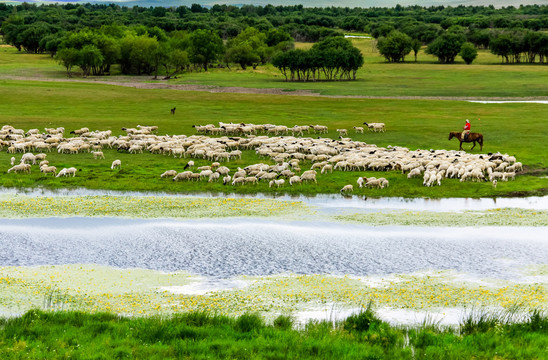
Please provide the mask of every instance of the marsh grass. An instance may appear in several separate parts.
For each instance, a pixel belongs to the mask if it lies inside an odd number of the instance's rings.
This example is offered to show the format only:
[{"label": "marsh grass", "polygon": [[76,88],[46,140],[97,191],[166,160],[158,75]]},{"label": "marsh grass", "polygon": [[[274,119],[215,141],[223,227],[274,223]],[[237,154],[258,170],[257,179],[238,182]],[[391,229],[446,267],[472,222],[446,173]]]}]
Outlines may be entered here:
[{"label": "marsh grass", "polygon": [[[409,329],[393,326],[376,319],[375,315],[364,312],[351,319],[347,319],[334,324],[328,321],[311,322],[302,330],[276,325],[287,321],[275,319],[274,324],[266,324],[258,315],[246,314],[236,318],[204,313],[190,313],[169,317],[126,318],[106,313],[90,314],[78,312],[47,312],[32,310],[18,318],[0,319],[0,356],[4,359],[58,359],[62,358],[99,359],[129,358],[170,359],[190,358],[197,359],[297,359],[339,358],[344,359],[418,359],[439,358],[442,354],[444,359],[483,358],[505,358],[540,359],[544,357],[548,338],[548,334],[544,328],[535,327],[530,324],[548,322],[545,314],[537,312],[517,323],[503,323],[502,331],[489,327],[481,327],[469,334],[460,334],[456,329],[421,326]],[[356,321],[364,323],[374,319],[368,327],[355,328]]]}]

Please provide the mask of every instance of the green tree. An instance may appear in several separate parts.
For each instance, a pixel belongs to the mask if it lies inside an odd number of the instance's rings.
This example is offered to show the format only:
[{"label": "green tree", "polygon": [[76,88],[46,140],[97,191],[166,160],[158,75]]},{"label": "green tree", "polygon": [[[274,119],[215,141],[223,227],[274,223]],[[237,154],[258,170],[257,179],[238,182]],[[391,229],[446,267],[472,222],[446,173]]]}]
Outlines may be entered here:
[{"label": "green tree", "polygon": [[218,57],[223,51],[223,44],[221,39],[217,34],[210,30],[196,30],[190,34],[191,52],[191,58],[193,63],[201,65],[206,72],[208,69],[208,64],[218,58]]},{"label": "green tree", "polygon": [[85,45],[80,52],[80,56],[78,65],[82,69],[83,77],[87,77],[93,69],[95,73],[97,68],[101,66],[103,61],[103,57],[100,50],[92,45]]},{"label": "green tree", "polygon": [[438,57],[439,62],[444,63],[453,63],[461,48],[463,43],[465,42],[465,38],[462,34],[454,32],[447,32],[440,36],[430,44],[427,46],[426,53],[434,55]]},{"label": "green tree", "polygon": [[58,61],[58,63],[62,65],[66,68],[68,78],[72,77],[71,70],[73,66],[77,65],[80,61],[80,53],[78,49],[72,48],[63,48],[58,50],[54,58]]},{"label": "green tree", "polygon": [[413,42],[411,38],[407,35],[401,32],[397,31],[393,31],[385,37],[380,37],[377,42],[377,48],[381,54],[385,57],[387,61],[392,62],[400,62],[404,61],[406,55],[410,53],[413,48]]},{"label": "green tree", "polygon": [[511,37],[507,34],[499,34],[492,37],[490,41],[489,46],[491,53],[497,55],[506,60],[506,63],[509,63],[509,57],[512,53],[512,41]]},{"label": "green tree", "polygon": [[473,44],[468,42],[465,42],[462,46],[460,51],[459,54],[466,63],[467,64],[471,64],[476,58],[478,54],[477,50]]},{"label": "green tree", "polygon": [[269,54],[268,47],[266,43],[266,35],[252,27],[248,27],[235,38],[229,41],[227,45],[227,57],[230,61],[238,63],[245,71],[247,66],[253,66],[254,69],[259,63],[265,63],[267,59],[267,55]]}]

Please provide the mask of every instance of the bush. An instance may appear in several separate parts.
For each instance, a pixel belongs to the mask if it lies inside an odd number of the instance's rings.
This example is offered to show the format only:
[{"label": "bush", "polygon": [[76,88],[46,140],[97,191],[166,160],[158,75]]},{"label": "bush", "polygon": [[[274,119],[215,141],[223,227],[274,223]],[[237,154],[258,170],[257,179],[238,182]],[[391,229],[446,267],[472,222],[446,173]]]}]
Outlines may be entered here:
[{"label": "bush", "polygon": [[410,53],[413,48],[413,40],[407,35],[401,32],[397,31],[393,31],[386,37],[380,37],[377,43],[377,48],[381,54],[385,57],[387,61],[392,62],[403,62],[406,55]]},{"label": "bush", "polygon": [[459,54],[466,63],[467,64],[471,64],[476,58],[478,53],[476,48],[475,48],[473,44],[467,42],[462,45],[460,52],[459,53]]},{"label": "bush", "polygon": [[357,314],[352,315],[347,318],[344,322],[343,326],[345,330],[350,331],[356,331],[361,332],[368,331],[372,324],[382,322],[375,315],[372,310],[370,305],[368,305],[365,310]]},{"label": "bush", "polygon": [[280,315],[274,320],[273,324],[275,328],[285,330],[291,329],[293,325],[293,319],[289,316]]},{"label": "bush", "polygon": [[235,327],[237,331],[244,332],[250,332],[254,330],[256,331],[262,329],[264,326],[264,322],[262,318],[257,314],[242,314],[236,321]]}]

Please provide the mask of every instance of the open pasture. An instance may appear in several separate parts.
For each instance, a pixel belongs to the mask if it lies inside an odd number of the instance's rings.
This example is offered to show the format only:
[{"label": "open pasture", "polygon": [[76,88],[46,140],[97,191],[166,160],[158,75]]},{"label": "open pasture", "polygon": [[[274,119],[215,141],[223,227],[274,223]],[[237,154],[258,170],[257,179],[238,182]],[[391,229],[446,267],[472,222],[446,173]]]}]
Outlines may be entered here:
[{"label": "open pasture", "polygon": [[[465,118],[473,120],[473,131],[483,132],[485,139],[483,153],[498,152],[513,155],[526,166],[527,172],[543,175],[548,167],[546,138],[547,129],[544,123],[546,104],[483,104],[455,101],[369,99],[337,99],[317,97],[296,97],[249,94],[216,94],[167,90],[152,90],[83,83],[11,81],[3,80],[1,89],[3,101],[0,105],[3,123],[25,129],[63,126],[67,132],[84,127],[94,130],[111,130],[113,135],[125,134],[120,128],[141,125],[155,125],[159,127],[158,135],[197,134],[192,125],[216,124],[222,122],[287,125],[328,125],[329,132],[320,136],[337,139],[339,135],[335,129],[346,128],[351,139],[381,146],[405,146],[411,149],[458,149],[458,141],[448,141],[448,132],[460,129]],[[176,192],[212,191],[217,192],[233,192],[236,188],[218,183],[194,182],[173,182],[168,178],[161,179],[159,175],[170,168],[180,172],[188,160],[148,153],[134,154],[105,149],[105,159],[94,160],[90,153],[68,154],[48,153],[48,161],[59,169],[74,166],[80,170],[74,178],[53,178],[35,170],[30,174],[1,174],[0,181],[1,186],[30,187],[40,185],[47,187],[84,187],[96,189],[142,190]],[[447,179],[441,187],[429,188],[422,187],[422,179],[408,179],[399,172],[348,172],[336,171],[332,174],[318,174],[318,184],[286,185],[278,190],[270,189],[267,183],[240,187],[235,191],[252,193],[274,191],[293,193],[337,193],[345,184],[355,184],[358,176],[384,176],[391,182],[389,188],[360,190],[353,193],[371,196],[437,197],[460,196],[473,197],[503,195],[518,192],[544,193],[547,180],[540,176],[518,175],[514,181],[500,182],[496,189],[488,182],[462,184],[456,179]],[[274,164],[271,160],[260,158],[251,150],[244,150],[243,158],[224,163],[233,171],[237,168],[260,162]],[[354,133],[353,126],[361,126],[364,121],[386,123],[387,132]],[[1,152],[0,161],[7,171],[12,154]],[[121,170],[110,170],[110,164],[115,158],[123,161]],[[210,161],[194,159],[196,166],[209,165]],[[304,163],[301,169],[306,170],[312,164]],[[177,106],[174,116],[168,110]],[[471,144],[464,144],[465,149],[469,149]],[[472,153],[480,154],[478,147]],[[15,157],[20,160],[21,152]]]}]

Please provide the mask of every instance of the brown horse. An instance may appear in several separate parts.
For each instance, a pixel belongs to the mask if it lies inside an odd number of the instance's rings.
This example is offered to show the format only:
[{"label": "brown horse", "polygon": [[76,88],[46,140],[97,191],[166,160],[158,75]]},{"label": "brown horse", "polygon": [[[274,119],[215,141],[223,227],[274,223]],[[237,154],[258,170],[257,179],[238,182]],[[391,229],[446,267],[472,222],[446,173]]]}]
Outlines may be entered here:
[{"label": "brown horse", "polygon": [[461,139],[462,132],[450,132],[449,135],[449,140],[450,140],[454,137],[458,139],[460,141],[460,145],[459,150],[463,150],[462,147],[462,143],[464,142],[468,143],[473,142],[473,145],[471,149],[472,151],[476,144],[477,141],[480,145],[480,151],[482,150],[483,144],[483,135],[480,133],[469,133],[467,138],[466,139],[466,140]]}]

